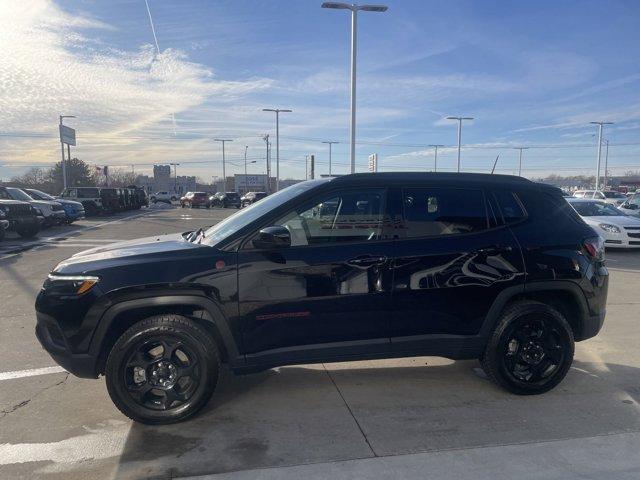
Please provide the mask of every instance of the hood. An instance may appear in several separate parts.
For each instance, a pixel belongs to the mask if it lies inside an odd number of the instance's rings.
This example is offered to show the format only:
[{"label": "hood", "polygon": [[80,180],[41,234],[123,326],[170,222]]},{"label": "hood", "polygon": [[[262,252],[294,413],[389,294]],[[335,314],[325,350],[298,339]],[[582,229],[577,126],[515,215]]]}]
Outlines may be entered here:
[{"label": "hood", "polygon": [[156,254],[177,253],[187,250],[210,247],[186,241],[181,233],[149,237],[114,243],[80,252],[65,260],[55,267],[54,272],[65,273],[78,270],[74,265],[83,270],[103,267],[114,266],[124,259],[130,263],[131,257],[146,256],[157,258]]},{"label": "hood", "polygon": [[7,199],[0,199],[0,205],[25,205],[25,204],[29,205],[31,203],[29,202],[21,201],[17,200]]},{"label": "hood", "polygon": [[82,204],[82,203],[75,201],[63,199],[56,199],[55,202],[64,205],[72,206],[79,209],[80,208],[84,208]]},{"label": "hood", "polygon": [[623,227],[640,227],[640,219],[634,217],[624,216],[592,216],[588,217],[581,217],[588,223],[598,225],[596,224],[605,223],[612,224]]},{"label": "hood", "polygon": [[29,202],[30,203],[35,206],[45,206],[50,208],[50,209],[55,205],[60,203],[56,201],[40,200],[34,200]]}]

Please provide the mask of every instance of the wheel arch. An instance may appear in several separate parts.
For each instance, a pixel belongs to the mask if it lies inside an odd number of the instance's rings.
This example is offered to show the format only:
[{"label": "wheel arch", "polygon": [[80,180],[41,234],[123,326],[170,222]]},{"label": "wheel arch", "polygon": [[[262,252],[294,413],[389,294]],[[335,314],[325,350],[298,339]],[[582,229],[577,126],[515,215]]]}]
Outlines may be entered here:
[{"label": "wheel arch", "polygon": [[111,349],[121,334],[137,322],[154,315],[170,313],[182,315],[192,320],[208,331],[214,338],[220,350],[221,359],[233,366],[244,364],[244,357],[240,355],[238,347],[224,315],[218,305],[209,298],[193,294],[186,295],[178,294],[156,294],[152,296],[146,296],[141,298],[116,300],[104,313],[99,322],[91,342],[90,350],[96,358],[96,374],[102,374],[104,370],[107,357]]},{"label": "wheel arch", "polygon": [[583,336],[584,323],[589,314],[587,302],[583,292],[578,285],[570,281],[562,281],[556,280],[547,282],[535,282],[520,286],[508,288],[499,294],[489,310],[481,331],[483,337],[488,338],[495,327],[501,314],[507,306],[515,302],[525,300],[534,300],[548,305],[556,309],[566,318],[572,329],[576,341],[580,341]]}]

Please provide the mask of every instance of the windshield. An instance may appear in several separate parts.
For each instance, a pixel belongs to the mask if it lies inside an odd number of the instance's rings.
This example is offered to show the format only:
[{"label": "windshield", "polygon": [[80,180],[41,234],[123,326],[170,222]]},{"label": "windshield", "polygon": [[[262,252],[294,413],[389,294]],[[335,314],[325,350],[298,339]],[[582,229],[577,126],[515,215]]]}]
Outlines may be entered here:
[{"label": "windshield", "polygon": [[24,201],[28,202],[33,201],[33,198],[21,190],[16,188],[12,188],[8,187],[7,189],[11,196],[16,200]]},{"label": "windshield", "polygon": [[570,202],[570,203],[579,215],[586,217],[597,216],[626,216],[626,215],[611,205],[600,202]]},{"label": "windshield", "polygon": [[56,200],[55,198],[45,193],[38,190],[27,190],[27,191],[30,196],[39,200],[51,201]]},{"label": "windshield", "polygon": [[243,209],[206,230],[203,242],[210,245],[215,245],[230,235],[274,209],[286,202],[308,191],[317,186],[327,182],[329,179],[320,179],[298,183],[277,192],[267,197],[261,201]]}]

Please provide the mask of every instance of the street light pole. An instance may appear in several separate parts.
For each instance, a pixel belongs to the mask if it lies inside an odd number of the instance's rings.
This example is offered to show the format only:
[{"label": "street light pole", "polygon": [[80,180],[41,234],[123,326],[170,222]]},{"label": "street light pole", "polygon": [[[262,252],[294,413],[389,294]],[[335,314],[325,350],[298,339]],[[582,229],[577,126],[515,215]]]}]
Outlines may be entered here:
[{"label": "street light pole", "polygon": [[328,144],[329,146],[329,174],[331,177],[332,173],[332,144],[337,144],[340,142],[334,141],[322,141],[323,144]]},{"label": "street light pole", "polygon": [[598,125],[598,140],[597,163],[597,167],[595,185],[595,190],[599,191],[600,181],[601,151],[602,141],[603,125],[612,125],[614,122],[605,122],[599,121],[601,122],[590,122],[591,124]]},{"label": "street light pole", "polygon": [[[67,189],[67,183],[66,164],[65,159],[64,144],[60,138],[61,143],[62,161],[61,161],[63,181],[63,189]],[[69,115],[59,115],[59,126],[61,127],[63,124],[63,118],[76,118],[75,116]],[[68,148],[68,156],[70,161],[70,148]]]},{"label": "street light pole", "polygon": [[446,119],[452,120],[456,120],[458,123],[457,137],[458,141],[457,164],[457,172],[460,173],[461,161],[461,142],[462,120],[473,120],[473,117],[459,117],[451,116]]},{"label": "street light pole", "polygon": [[604,182],[603,190],[606,190],[607,188],[608,172],[607,174],[608,164],[608,160],[609,140],[605,138],[606,150],[605,156],[604,177]]},{"label": "street light pole", "polygon": [[332,2],[323,2],[321,8],[340,9],[346,9],[351,11],[351,89],[350,108],[351,112],[350,135],[350,153],[351,173],[355,173],[355,149],[356,127],[356,81],[357,47],[357,11],[385,12],[389,7],[382,5],[361,5]]},{"label": "street light pole", "polygon": [[226,180],[225,159],[225,142],[231,142],[234,140],[230,139],[214,139],[214,141],[223,143],[222,144],[222,164],[223,186],[223,192],[226,192]]},{"label": "street light pole", "polygon": [[170,163],[170,165],[174,167],[174,193],[177,193],[177,166],[181,164],[177,163]]},{"label": "street light pole", "polygon": [[266,134],[262,137],[265,142],[266,146],[266,170],[267,176],[266,189],[266,193],[269,194],[270,192],[270,174],[269,153],[269,136],[270,135]]},{"label": "street light pole", "polygon": [[525,150],[529,148],[530,147],[516,147],[513,149],[519,150],[519,167],[518,176],[522,176],[522,160],[523,150]]},{"label": "street light pole", "polygon": [[437,144],[429,145],[430,146],[435,148],[434,161],[434,172],[438,171],[437,170],[437,162],[438,148],[440,147],[444,147],[444,145]]},{"label": "street light pole", "polygon": [[245,194],[248,190],[248,186],[247,171],[247,154],[248,146],[245,145],[244,158],[244,169],[245,177],[244,181],[245,187]]},{"label": "street light pole", "polygon": [[276,113],[276,191],[279,191],[279,181],[280,177],[279,172],[279,112],[292,112],[292,109],[262,109],[262,111],[268,111]]}]

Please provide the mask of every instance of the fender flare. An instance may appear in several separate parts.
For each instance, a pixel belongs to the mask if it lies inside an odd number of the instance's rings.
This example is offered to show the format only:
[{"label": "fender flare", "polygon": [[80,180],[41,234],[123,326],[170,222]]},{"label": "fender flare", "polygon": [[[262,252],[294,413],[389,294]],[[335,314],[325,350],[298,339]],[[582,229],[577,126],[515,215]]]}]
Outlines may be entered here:
[{"label": "fender flare", "polygon": [[208,312],[210,318],[202,317],[203,321],[213,324],[219,333],[228,355],[229,364],[233,366],[244,364],[244,356],[239,353],[239,349],[226,319],[219,306],[209,298],[195,294],[158,294],[158,292],[148,292],[146,296],[130,299],[116,299],[102,314],[90,343],[89,352],[98,359],[103,353],[102,347],[108,332],[117,316],[122,313],[131,310],[148,307],[175,306],[196,306]]},{"label": "fender flare", "polygon": [[480,337],[488,338],[498,321],[500,315],[506,304],[517,296],[522,294],[545,291],[560,291],[570,293],[575,300],[580,312],[580,321],[582,325],[589,314],[588,305],[584,294],[579,286],[572,281],[564,280],[555,280],[553,281],[541,281],[528,283],[507,288],[501,292],[495,299],[486,316],[480,331]]}]

